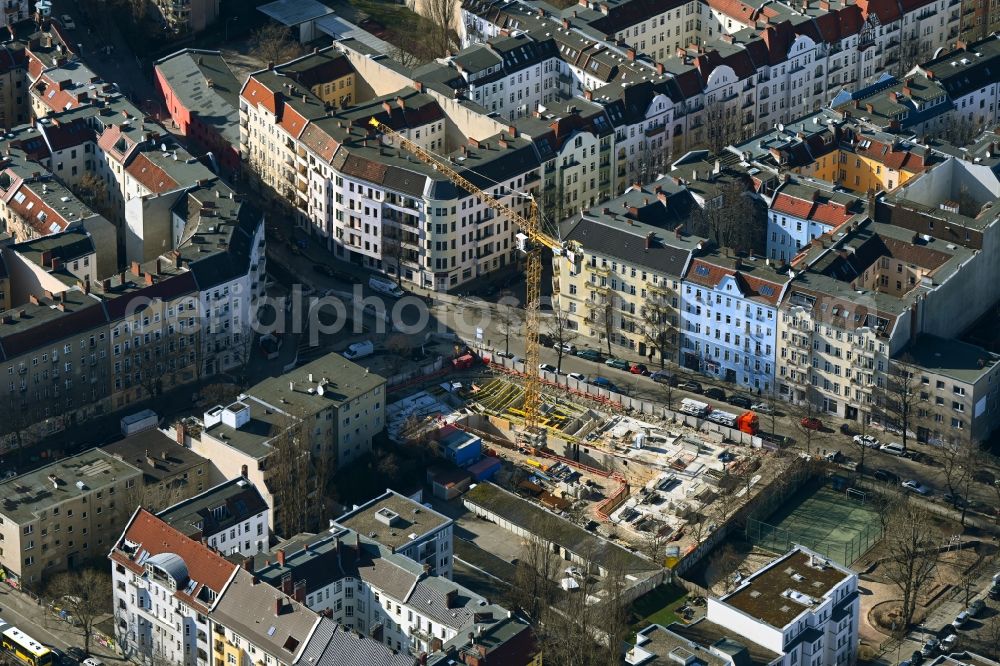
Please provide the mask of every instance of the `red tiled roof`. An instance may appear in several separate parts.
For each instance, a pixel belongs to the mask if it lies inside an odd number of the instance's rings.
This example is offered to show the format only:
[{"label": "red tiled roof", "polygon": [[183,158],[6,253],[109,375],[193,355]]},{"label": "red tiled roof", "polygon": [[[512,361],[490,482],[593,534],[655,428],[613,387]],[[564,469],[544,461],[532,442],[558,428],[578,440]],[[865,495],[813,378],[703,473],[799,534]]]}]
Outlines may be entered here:
[{"label": "red tiled roof", "polygon": [[[173,553],[183,559],[188,571],[189,579],[198,583],[187,595],[183,589],[174,593],[181,598],[196,602],[201,589],[206,587],[219,595],[238,567],[203,544],[184,535],[144,509],[140,508],[125,531],[122,541],[117,544],[111,554],[112,559],[139,574],[144,568],[132,558],[144,552],[151,556],[163,553]],[[139,546],[131,556],[123,550],[124,539]]]},{"label": "red tiled roof", "polygon": [[[30,184],[22,184],[18,191],[25,196],[18,202],[16,198],[18,193],[13,194],[7,203],[8,207],[40,235],[45,236],[65,230],[69,223],[66,219],[55,210],[48,206],[33,190]],[[44,220],[38,216],[42,213],[46,216]],[[51,228],[55,224],[58,228]]]},{"label": "red tiled roof", "polygon": [[786,194],[782,192],[775,199],[772,205],[773,210],[804,220],[813,220],[830,226],[837,227],[847,222],[852,216],[845,206],[836,202],[819,200],[806,200]]},{"label": "red tiled roof", "polygon": [[886,26],[890,23],[898,20],[901,16],[900,9],[897,0],[856,0],[856,5],[860,8],[863,17],[866,21],[873,14],[877,16],[882,26]]},{"label": "red tiled roof", "polygon": [[144,154],[140,153],[125,170],[155,195],[177,188],[179,184],[160,167],[155,164]]},{"label": "red tiled roof", "polygon": [[263,105],[271,114],[276,114],[278,103],[277,95],[258,80],[251,76],[247,81],[241,93],[241,98],[254,105]]},{"label": "red tiled roof", "polygon": [[287,103],[283,105],[283,110],[279,124],[288,134],[297,139],[308,123],[307,119],[294,109],[293,104]]},{"label": "red tiled roof", "polygon": [[857,154],[868,157],[896,171],[905,170],[912,172],[921,171],[928,167],[922,155],[917,154],[907,150],[897,150],[890,144],[864,138],[867,143],[866,147],[862,148],[860,143],[856,142],[854,148]]},{"label": "red tiled roof", "polygon": [[311,122],[303,132],[300,138],[303,143],[328,163],[332,160],[339,143],[317,124]]},{"label": "red tiled roof", "polygon": [[[759,299],[776,306],[781,295],[782,284],[763,279],[743,273],[739,271],[698,259],[694,259],[691,264],[684,280],[708,287],[715,288],[728,275],[733,275],[745,297]],[[761,293],[761,289],[766,286],[772,287],[771,295],[766,296]],[[708,271],[700,275],[697,270],[700,266]]]}]

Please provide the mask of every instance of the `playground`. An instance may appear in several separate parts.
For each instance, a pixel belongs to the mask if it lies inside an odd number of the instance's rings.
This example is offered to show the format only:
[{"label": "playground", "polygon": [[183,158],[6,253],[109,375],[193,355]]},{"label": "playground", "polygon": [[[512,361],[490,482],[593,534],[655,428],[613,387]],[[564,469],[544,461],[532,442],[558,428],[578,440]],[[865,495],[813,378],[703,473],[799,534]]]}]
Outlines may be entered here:
[{"label": "playground", "polygon": [[870,497],[863,492],[852,489],[838,489],[826,484],[819,485],[807,484],[764,521],[753,518],[748,521],[746,532],[748,540],[758,547],[782,554],[795,543],[801,544],[845,566],[849,566],[881,539],[881,524]]}]

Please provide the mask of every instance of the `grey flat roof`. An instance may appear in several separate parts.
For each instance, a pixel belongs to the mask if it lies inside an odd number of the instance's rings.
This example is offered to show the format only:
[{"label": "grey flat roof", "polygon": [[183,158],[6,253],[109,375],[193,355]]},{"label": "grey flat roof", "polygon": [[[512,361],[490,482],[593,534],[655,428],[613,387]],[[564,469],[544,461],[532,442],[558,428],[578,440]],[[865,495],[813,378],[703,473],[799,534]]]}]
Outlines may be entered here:
[{"label": "grey flat roof", "polygon": [[467,492],[464,497],[465,501],[497,515],[521,528],[530,530],[542,538],[560,545],[572,552],[605,567],[614,563],[613,559],[620,558],[626,573],[645,572],[657,572],[658,566],[606,540],[591,534],[582,528],[511,493],[490,482],[483,482]]},{"label": "grey flat roof", "polygon": [[449,518],[408,498],[390,490],[384,494],[347,513],[334,522],[339,525],[352,530],[395,550],[438,529],[452,521]]},{"label": "grey flat roof", "polygon": [[331,8],[315,0],[277,0],[267,4],[259,6],[258,10],[274,20],[286,26],[293,26],[333,13]]},{"label": "grey flat roof", "polygon": [[906,347],[900,354],[910,356],[917,365],[930,371],[964,383],[973,384],[992,371],[1000,360],[1000,356],[981,347],[955,339],[945,339],[930,335],[920,335],[915,342]]},{"label": "grey flat roof", "polygon": [[[299,416],[316,413],[334,404],[341,405],[367,393],[386,383],[384,378],[348,360],[338,353],[330,353],[281,376],[267,378],[245,392],[251,396]],[[320,380],[326,378],[322,396],[317,390]],[[295,382],[295,390],[290,389],[290,382]],[[311,374],[314,382],[307,381]],[[314,388],[313,394],[307,391]]]},{"label": "grey flat roof", "polygon": [[179,474],[209,461],[183,446],[155,428],[126,437],[102,447],[104,451],[140,469],[147,478],[157,482]]},{"label": "grey flat roof", "polygon": [[[3,499],[0,513],[12,521],[19,524],[31,521],[38,512],[65,501],[81,497],[118,481],[141,474],[140,470],[128,463],[120,460],[100,449],[94,448],[0,483],[0,495]],[[49,476],[55,476],[54,483]],[[82,488],[78,486],[78,482],[82,483]]]}]

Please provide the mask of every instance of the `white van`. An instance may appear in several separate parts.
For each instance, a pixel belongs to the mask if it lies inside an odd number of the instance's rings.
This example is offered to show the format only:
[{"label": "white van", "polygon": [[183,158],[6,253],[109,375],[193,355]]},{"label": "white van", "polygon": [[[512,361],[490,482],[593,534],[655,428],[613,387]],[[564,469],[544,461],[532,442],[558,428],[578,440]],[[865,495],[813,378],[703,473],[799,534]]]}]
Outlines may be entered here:
[{"label": "white van", "polygon": [[402,297],[405,292],[393,281],[372,276],[369,280],[369,286],[372,290],[397,298]]},{"label": "white van", "polygon": [[902,444],[895,442],[885,444],[880,447],[880,451],[881,451],[890,455],[899,456],[903,456],[905,451]]},{"label": "white van", "polygon": [[353,360],[372,355],[374,350],[373,341],[368,340],[351,344],[342,354],[346,359]]}]

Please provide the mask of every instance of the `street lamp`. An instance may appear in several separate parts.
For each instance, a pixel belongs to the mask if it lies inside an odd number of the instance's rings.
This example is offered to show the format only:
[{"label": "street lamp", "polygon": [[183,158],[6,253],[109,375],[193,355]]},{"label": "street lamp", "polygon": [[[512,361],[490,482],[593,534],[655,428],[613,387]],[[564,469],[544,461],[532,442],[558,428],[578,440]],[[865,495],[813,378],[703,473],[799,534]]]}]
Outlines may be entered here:
[{"label": "street lamp", "polygon": [[228,33],[229,23],[238,19],[238,16],[234,16],[227,19],[226,18],[225,25],[225,41],[229,42],[228,41]]}]

